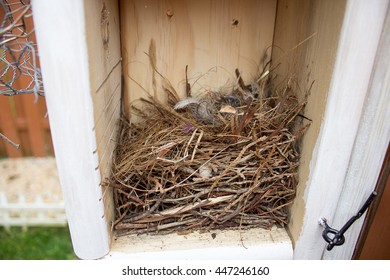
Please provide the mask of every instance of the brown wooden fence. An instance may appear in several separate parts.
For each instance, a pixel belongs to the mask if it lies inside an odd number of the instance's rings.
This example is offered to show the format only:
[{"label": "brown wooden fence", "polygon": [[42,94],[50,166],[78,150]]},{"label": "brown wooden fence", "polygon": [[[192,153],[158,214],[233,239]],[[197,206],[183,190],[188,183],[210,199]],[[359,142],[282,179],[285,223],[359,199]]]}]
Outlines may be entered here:
[{"label": "brown wooden fence", "polygon": [[15,143],[20,144],[20,148],[17,149],[0,138],[0,157],[11,157],[34,156],[40,157],[44,156],[53,155],[53,150],[51,137],[48,118],[46,117],[47,113],[44,97],[39,97],[36,103],[34,100],[34,95],[30,94],[24,94],[26,95],[6,96],[0,96],[0,132],[2,133]]}]

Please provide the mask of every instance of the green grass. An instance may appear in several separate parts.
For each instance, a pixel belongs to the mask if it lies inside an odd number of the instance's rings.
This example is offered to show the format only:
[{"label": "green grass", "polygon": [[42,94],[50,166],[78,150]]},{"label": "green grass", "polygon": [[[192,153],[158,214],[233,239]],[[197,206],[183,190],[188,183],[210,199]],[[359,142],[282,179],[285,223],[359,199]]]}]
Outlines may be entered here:
[{"label": "green grass", "polygon": [[20,228],[12,228],[9,232],[0,226],[0,259],[7,260],[69,260],[77,258],[73,252],[68,227],[31,227],[24,231]]}]

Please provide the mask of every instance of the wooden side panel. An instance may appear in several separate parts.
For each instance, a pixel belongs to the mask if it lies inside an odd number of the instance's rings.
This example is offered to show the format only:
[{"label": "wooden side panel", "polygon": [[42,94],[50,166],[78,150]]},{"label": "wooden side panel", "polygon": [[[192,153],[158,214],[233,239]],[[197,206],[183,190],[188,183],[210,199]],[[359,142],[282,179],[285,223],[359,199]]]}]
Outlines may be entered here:
[{"label": "wooden side panel", "polygon": [[[376,1],[353,0],[347,1],[280,1],[275,32],[275,44],[288,46],[283,48],[287,51],[291,49],[296,50],[306,44],[306,49],[296,59],[292,50],[288,68],[280,73],[285,77],[294,74],[304,94],[314,80],[305,115],[314,121],[312,125],[302,141],[302,158],[300,170],[300,185],[298,189],[298,196],[291,209],[292,221],[289,227],[292,237],[295,242],[294,259],[319,259],[323,257],[326,244],[321,235],[322,229],[318,223],[319,218],[325,217],[330,222],[336,220],[341,221],[346,212],[338,211],[338,204],[349,203],[349,199],[342,200],[349,169],[355,165],[350,163],[354,156],[353,147],[358,138],[360,123],[365,111],[365,101],[379,41],[388,4],[388,1]],[[370,190],[370,186],[359,184],[358,189],[348,188],[349,195]],[[297,33],[304,32],[299,38],[289,27],[291,24],[296,27]],[[349,250],[351,245],[345,245],[337,250]],[[304,44],[299,43],[316,34]],[[274,52],[274,64],[277,59],[276,52]],[[284,35],[292,41],[283,37],[283,31],[288,32]],[[380,118],[385,116],[382,111]],[[307,19],[306,23],[301,18]],[[349,207],[343,207],[344,211]]]},{"label": "wooden side panel", "polygon": [[234,69],[239,68],[245,81],[249,81],[253,77],[262,69],[264,62],[270,59],[270,46],[272,45],[276,4],[275,0],[258,1],[254,0],[243,1],[227,0],[221,1],[209,0],[193,1],[189,0],[179,1],[124,0],[120,2],[122,38],[123,69],[125,81],[125,94],[127,101],[127,105],[140,97],[145,96],[145,92],[163,99],[161,92],[161,77],[153,71],[151,64],[155,64],[157,71],[167,78],[180,95],[185,95],[185,69],[188,64],[188,78],[195,95],[205,88],[213,90],[231,86],[235,81]]},{"label": "wooden side panel", "polygon": [[303,0],[297,1],[279,0],[278,4],[273,53],[273,66],[279,65],[276,69],[278,84],[291,79],[293,86],[297,88],[301,98],[311,89],[304,115],[313,120],[301,144],[301,160],[299,174],[299,183],[297,191],[297,196],[291,208],[291,219],[289,227],[293,242],[297,241],[302,229],[305,208],[304,195],[310,169],[310,164],[313,152],[324,116],[326,102],[333,72],[340,33],[344,15],[346,1],[317,1]]},{"label": "wooden side panel", "polygon": [[[96,135],[96,139],[97,149],[93,152],[98,155],[98,166],[101,176],[101,186],[106,177],[110,175],[111,169],[111,165],[115,148],[117,132],[117,125],[120,114],[121,104],[121,74],[122,76],[120,45],[120,23],[119,16],[118,1],[108,0],[85,0],[86,9],[85,12],[88,54],[88,58],[90,73],[90,83],[95,124],[93,130]],[[107,224],[107,231],[111,233],[111,222],[114,218],[114,210],[112,196],[110,189],[103,187],[103,199]]]}]

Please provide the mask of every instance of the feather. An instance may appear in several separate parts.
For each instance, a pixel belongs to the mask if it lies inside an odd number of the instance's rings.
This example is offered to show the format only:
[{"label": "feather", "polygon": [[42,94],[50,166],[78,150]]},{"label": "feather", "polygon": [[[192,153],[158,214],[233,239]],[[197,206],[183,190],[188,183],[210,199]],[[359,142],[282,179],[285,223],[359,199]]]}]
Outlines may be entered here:
[{"label": "feather", "polygon": [[198,99],[193,97],[189,97],[189,98],[184,99],[178,102],[174,107],[175,110],[178,110],[183,109],[190,105],[191,104],[198,104],[200,103]]}]

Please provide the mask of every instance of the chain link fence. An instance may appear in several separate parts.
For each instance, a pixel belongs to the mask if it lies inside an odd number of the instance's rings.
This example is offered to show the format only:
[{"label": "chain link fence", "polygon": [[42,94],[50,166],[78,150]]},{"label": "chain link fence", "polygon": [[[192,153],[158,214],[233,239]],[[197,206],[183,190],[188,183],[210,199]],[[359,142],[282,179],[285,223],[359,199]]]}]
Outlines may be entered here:
[{"label": "chain link fence", "polygon": [[43,94],[43,87],[37,54],[37,47],[35,41],[31,6],[29,0],[24,1],[20,0],[0,0],[1,5],[0,10],[1,23],[0,28],[0,94],[7,96],[22,94],[33,94],[37,97]]}]

